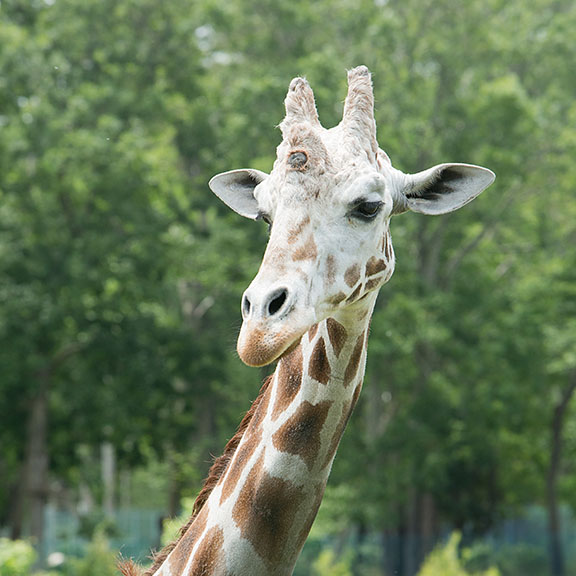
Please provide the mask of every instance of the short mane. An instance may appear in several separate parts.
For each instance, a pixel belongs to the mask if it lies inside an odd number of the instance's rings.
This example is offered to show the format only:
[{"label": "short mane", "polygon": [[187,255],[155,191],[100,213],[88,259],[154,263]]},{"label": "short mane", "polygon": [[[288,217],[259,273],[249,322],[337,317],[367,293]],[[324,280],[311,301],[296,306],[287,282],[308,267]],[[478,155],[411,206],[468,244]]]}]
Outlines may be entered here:
[{"label": "short mane", "polygon": [[256,398],[241,422],[235,434],[226,445],[223,454],[216,459],[210,469],[203,486],[194,503],[192,513],[187,523],[180,529],[178,537],[174,541],[167,545],[158,553],[152,556],[153,562],[152,566],[145,571],[131,560],[121,560],[118,567],[123,576],[152,576],[158,569],[177,545],[195,520],[202,509],[212,491],[225,472],[241,440],[273,377],[271,374],[265,380]]}]

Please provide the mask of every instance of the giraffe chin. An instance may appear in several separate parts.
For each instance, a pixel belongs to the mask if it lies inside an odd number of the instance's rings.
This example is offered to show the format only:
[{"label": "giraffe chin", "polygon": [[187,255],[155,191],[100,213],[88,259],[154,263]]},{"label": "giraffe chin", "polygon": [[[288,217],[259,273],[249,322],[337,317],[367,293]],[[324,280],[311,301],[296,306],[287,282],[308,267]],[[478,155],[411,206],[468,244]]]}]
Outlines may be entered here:
[{"label": "giraffe chin", "polygon": [[301,338],[306,332],[308,327],[295,330],[284,330],[277,333],[272,332],[263,325],[254,325],[250,322],[244,322],[241,329],[237,345],[237,351],[242,361],[247,365],[253,367],[261,367],[273,363],[298,344]]}]

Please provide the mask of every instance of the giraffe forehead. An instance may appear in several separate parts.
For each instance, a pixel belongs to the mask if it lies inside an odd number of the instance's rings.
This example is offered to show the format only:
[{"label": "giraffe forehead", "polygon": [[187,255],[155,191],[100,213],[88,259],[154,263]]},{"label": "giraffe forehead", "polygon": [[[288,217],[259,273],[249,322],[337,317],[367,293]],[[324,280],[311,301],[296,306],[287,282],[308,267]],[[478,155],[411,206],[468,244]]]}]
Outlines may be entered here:
[{"label": "giraffe forehead", "polygon": [[344,166],[337,172],[323,171],[319,173],[308,166],[313,162],[312,157],[303,150],[291,152],[295,168],[286,169],[275,167],[267,180],[259,185],[255,192],[256,199],[263,210],[271,215],[278,211],[289,212],[291,219],[301,221],[308,215],[307,221],[315,215],[327,216],[338,212],[359,200],[383,201],[392,210],[392,199],[391,188],[385,175],[364,164]]},{"label": "giraffe forehead", "polygon": [[257,197],[259,201],[275,203],[292,200],[302,203],[305,210],[315,210],[314,199],[338,200],[340,196],[355,192],[354,188],[362,188],[369,184],[373,188],[376,181],[378,190],[384,188],[379,166],[371,160],[364,150],[357,148],[356,143],[343,135],[339,127],[328,130],[321,127],[313,127],[307,123],[298,123],[292,126],[277,149],[277,158],[269,179],[259,187]]}]

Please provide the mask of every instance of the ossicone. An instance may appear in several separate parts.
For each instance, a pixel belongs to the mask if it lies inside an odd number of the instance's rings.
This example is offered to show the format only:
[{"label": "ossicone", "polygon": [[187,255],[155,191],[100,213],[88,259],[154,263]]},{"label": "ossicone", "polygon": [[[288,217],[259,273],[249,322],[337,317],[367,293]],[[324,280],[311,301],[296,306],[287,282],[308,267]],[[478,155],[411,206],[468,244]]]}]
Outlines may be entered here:
[{"label": "ossicone", "polygon": [[291,81],[285,100],[286,115],[280,126],[284,136],[288,132],[291,126],[298,123],[308,123],[314,126],[320,126],[319,120],[312,89],[306,79],[298,77]]},{"label": "ossicone", "polygon": [[344,106],[343,118],[340,124],[349,135],[360,141],[366,149],[372,153],[375,158],[379,149],[376,134],[376,124],[374,114],[374,100],[371,74],[366,66],[359,66],[348,71],[348,91]]}]

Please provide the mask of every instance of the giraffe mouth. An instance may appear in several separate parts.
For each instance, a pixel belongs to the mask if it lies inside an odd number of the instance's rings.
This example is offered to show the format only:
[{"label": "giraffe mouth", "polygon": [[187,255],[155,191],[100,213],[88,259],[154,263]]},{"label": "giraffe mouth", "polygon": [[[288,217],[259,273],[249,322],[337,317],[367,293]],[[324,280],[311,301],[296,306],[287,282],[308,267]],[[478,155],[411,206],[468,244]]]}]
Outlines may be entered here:
[{"label": "giraffe mouth", "polygon": [[279,327],[273,330],[264,322],[244,321],[238,338],[237,351],[242,361],[247,365],[253,367],[262,367],[274,362],[296,346],[313,323],[290,327]]}]

